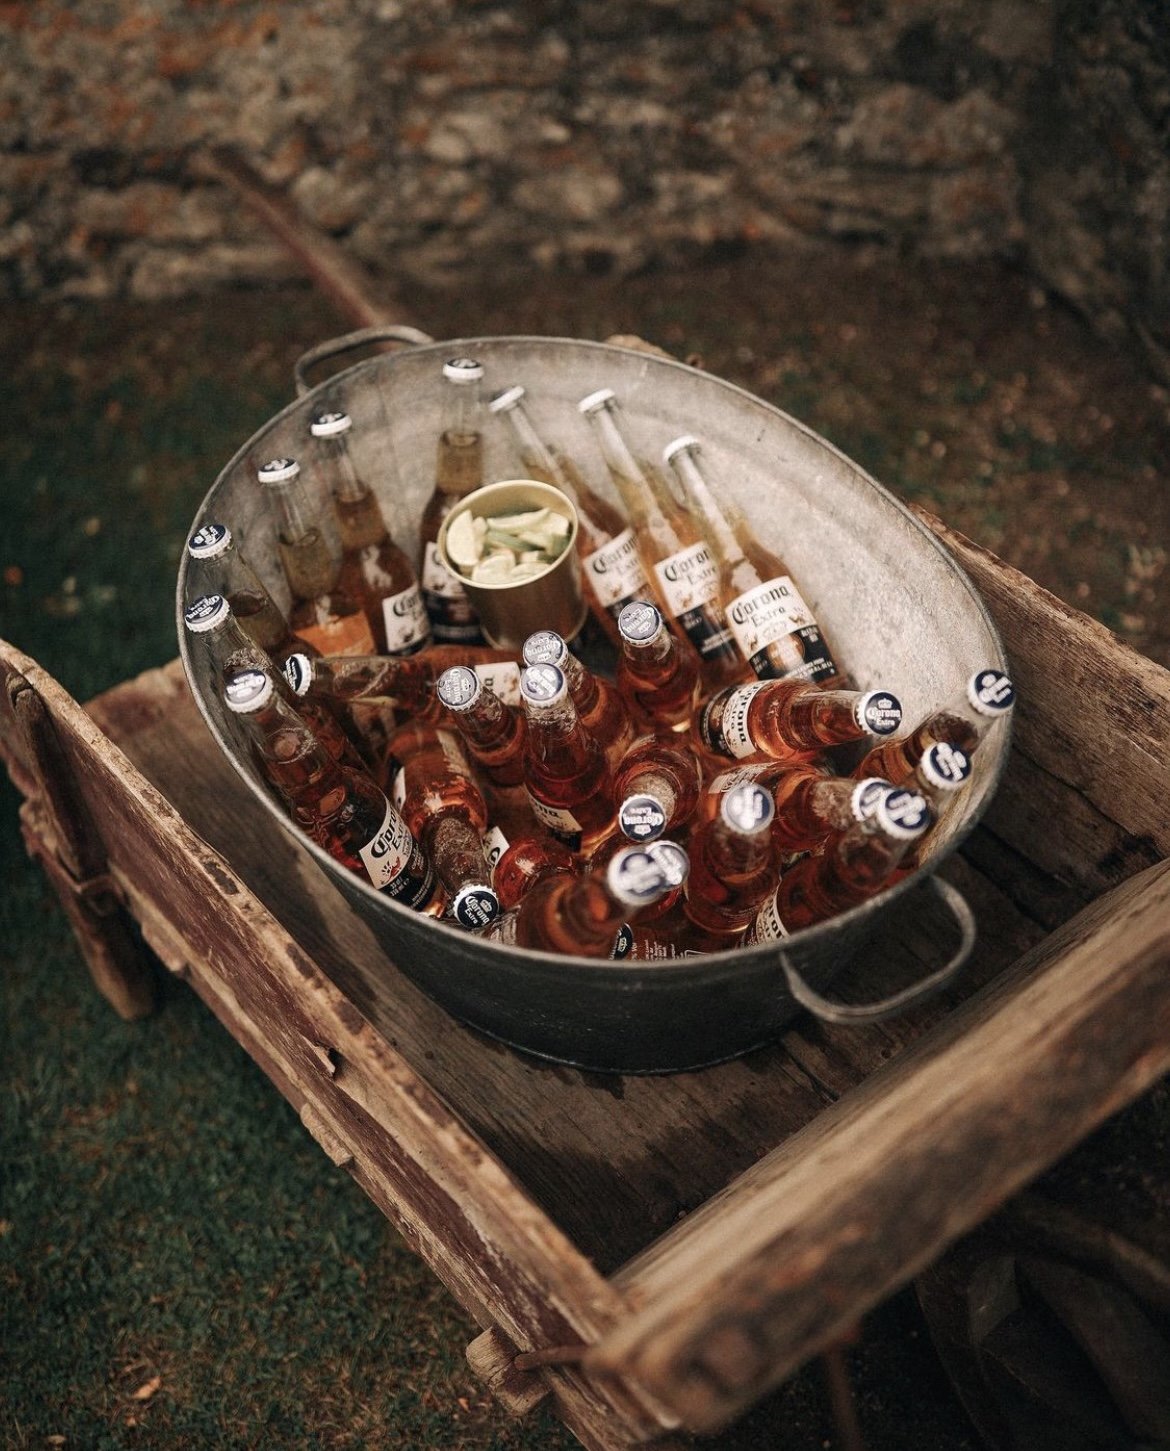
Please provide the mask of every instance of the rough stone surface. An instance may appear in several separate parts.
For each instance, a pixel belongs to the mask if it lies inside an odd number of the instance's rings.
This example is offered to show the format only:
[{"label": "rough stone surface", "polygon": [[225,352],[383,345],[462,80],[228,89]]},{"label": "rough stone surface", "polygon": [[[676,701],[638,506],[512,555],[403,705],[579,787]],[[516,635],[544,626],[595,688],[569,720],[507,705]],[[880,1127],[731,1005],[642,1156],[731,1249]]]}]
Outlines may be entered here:
[{"label": "rough stone surface", "polygon": [[271,182],[288,188],[310,219],[401,281],[442,282],[475,254],[502,247],[540,267],[622,271],[716,247],[739,249],[757,240],[863,240],[906,257],[1015,258],[1116,336],[1136,336],[1153,361],[1170,349],[1166,258],[1170,229],[1170,34],[1161,0],[791,0],[729,6],[717,0],[464,0],[86,0],[60,0],[49,6],[0,5],[0,291],[12,295],[153,297],[269,278],[285,270],[257,223],[191,165],[203,145],[232,144]]}]

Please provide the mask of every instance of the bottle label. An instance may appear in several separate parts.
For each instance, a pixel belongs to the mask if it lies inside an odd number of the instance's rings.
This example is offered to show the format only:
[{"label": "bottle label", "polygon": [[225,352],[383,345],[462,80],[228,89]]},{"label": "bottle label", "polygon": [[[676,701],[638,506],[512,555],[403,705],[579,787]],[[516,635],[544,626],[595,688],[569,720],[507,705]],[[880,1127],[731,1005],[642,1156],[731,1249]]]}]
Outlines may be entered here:
[{"label": "bottle label", "polygon": [[759,910],[749,931],[746,940],[753,943],[761,943],[780,940],[787,937],[789,933],[780,917],[777,901],[777,893],[773,892]]},{"label": "bottle label", "polygon": [[[783,678],[818,679],[836,674],[836,668],[811,611],[789,576],[777,577],[734,598],[725,610],[728,623],[737,645],[757,676],[762,679]],[[789,649],[783,651],[784,661],[779,664],[769,653],[769,646],[793,636]]]},{"label": "bottle label", "polygon": [[760,782],[770,775],[775,775],[778,763],[771,761],[765,761],[728,770],[720,773],[712,779],[707,789],[710,796],[722,794],[741,784]]},{"label": "bottle label", "polygon": [[412,583],[407,589],[382,600],[382,610],[387,643],[387,653],[393,655],[412,654],[421,649],[428,643],[431,631],[430,622],[417,584]]},{"label": "bottle label", "polygon": [[656,564],[655,573],[670,615],[680,626],[702,659],[707,659],[727,648],[733,648],[734,638],[717,606],[718,570],[707,543],[700,542]]},{"label": "bottle label", "polygon": [[482,843],[485,859],[490,871],[494,872],[496,866],[510,844],[504,833],[497,826],[492,826],[483,834]]},{"label": "bottle label", "polygon": [[297,630],[297,636],[316,648],[323,655],[360,655],[376,653],[376,645],[366,617],[361,610],[323,624],[308,626]]},{"label": "bottle label", "polygon": [[461,583],[443,565],[434,542],[430,541],[425,545],[421,584],[422,599],[431,623],[434,639],[440,643],[478,643],[482,641],[477,615]]},{"label": "bottle label", "polygon": [[520,681],[520,665],[514,661],[501,661],[474,665],[474,670],[481,683],[492,690],[504,704],[518,708],[521,706]]},{"label": "bottle label", "polygon": [[[755,753],[756,748],[748,731],[748,712],[752,699],[767,685],[763,680],[751,684],[732,688],[725,696],[714,698],[705,709],[700,721],[700,730],[704,743],[711,749],[719,750],[737,758],[743,758]],[[721,717],[717,726],[719,741],[712,739],[712,707],[721,703]]]},{"label": "bottle label", "polygon": [[582,833],[582,825],[568,808],[554,806],[539,800],[530,790],[526,790],[530,806],[538,821],[556,837],[574,850],[580,849]]},{"label": "bottle label", "polygon": [[383,822],[378,832],[370,842],[358,851],[372,884],[379,890],[386,889],[402,874],[414,851],[415,843],[405,821],[392,803],[387,801]]},{"label": "bottle label", "polygon": [[648,584],[637,550],[633,528],[627,528],[584,559],[583,565],[586,578],[600,604],[616,617],[630,600],[644,596],[648,591]]}]

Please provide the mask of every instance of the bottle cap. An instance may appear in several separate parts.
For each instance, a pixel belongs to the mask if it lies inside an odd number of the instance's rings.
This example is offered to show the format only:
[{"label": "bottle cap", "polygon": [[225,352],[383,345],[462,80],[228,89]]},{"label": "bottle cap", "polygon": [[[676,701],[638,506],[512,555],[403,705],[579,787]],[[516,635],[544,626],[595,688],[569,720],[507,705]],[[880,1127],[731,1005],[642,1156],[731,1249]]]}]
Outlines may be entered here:
[{"label": "bottle cap", "polygon": [[262,484],[276,484],[286,482],[298,476],[300,472],[300,467],[296,460],[286,457],[279,457],[271,460],[260,467],[257,474],[258,481]]},{"label": "bottle cap", "polygon": [[740,833],[752,835],[771,826],[775,813],[775,806],[772,794],[755,782],[743,782],[727,791],[721,798],[719,811],[721,820],[730,828]]},{"label": "bottle cap", "polygon": [[274,681],[263,671],[250,669],[235,673],[227,680],[224,690],[224,698],[229,709],[238,714],[253,713],[268,704],[274,693]]},{"label": "bottle cap", "polygon": [[474,930],[487,926],[499,916],[501,910],[498,896],[492,888],[485,884],[468,884],[461,888],[451,903],[451,912],[458,924],[468,930]]},{"label": "bottle cap", "polygon": [[970,757],[962,749],[947,742],[936,742],[929,747],[920,760],[918,768],[923,780],[931,786],[943,791],[954,791],[963,786],[971,775],[972,766]]},{"label": "bottle cap", "polygon": [[663,620],[660,611],[650,602],[642,600],[634,600],[627,604],[621,611],[618,618],[619,635],[634,646],[644,646],[653,642],[663,627]]},{"label": "bottle cap", "polygon": [[855,714],[858,725],[872,735],[879,736],[891,735],[901,726],[903,718],[902,706],[898,698],[887,690],[873,690],[862,695],[856,704]]},{"label": "bottle cap", "polygon": [[567,683],[563,672],[554,665],[541,663],[524,668],[520,678],[520,692],[523,700],[539,707],[551,706],[565,699],[567,695]]},{"label": "bottle cap", "polygon": [[967,693],[971,705],[978,712],[986,716],[996,718],[1007,713],[1013,707],[1015,696],[1014,688],[1008,675],[1000,670],[988,668],[978,671],[968,680]]},{"label": "bottle cap", "polygon": [[639,843],[652,842],[661,836],[666,828],[667,816],[660,802],[647,792],[629,796],[621,802],[617,814],[618,825],[623,835],[632,841]]},{"label": "bottle cap", "polygon": [[219,557],[231,546],[232,540],[231,530],[225,525],[216,523],[210,523],[203,526],[190,537],[187,548],[188,553],[191,558],[204,560]]},{"label": "bottle cap", "polygon": [[877,800],[872,816],[885,834],[898,840],[909,841],[921,835],[932,822],[932,812],[926,800],[916,792],[904,789],[892,789]]},{"label": "bottle cap", "polygon": [[489,411],[494,414],[512,410],[526,395],[526,389],[521,385],[515,385],[498,393],[489,401],[487,406]]},{"label": "bottle cap", "polygon": [[636,846],[620,849],[610,860],[606,869],[606,883],[611,893],[623,905],[632,907],[649,904],[657,900],[672,888],[666,870],[648,851]]},{"label": "bottle cap", "polygon": [[230,605],[224,596],[217,594],[208,594],[200,597],[188,604],[184,611],[184,623],[191,632],[197,634],[213,630],[222,624],[231,614]]},{"label": "bottle cap", "polygon": [[677,454],[687,449],[698,449],[700,445],[699,440],[692,435],[685,434],[676,438],[666,445],[662,455],[664,462],[669,465]]},{"label": "bottle cap", "polygon": [[287,657],[283,667],[283,674],[294,695],[300,697],[306,694],[311,685],[313,677],[313,666],[311,658],[303,652],[294,652]]},{"label": "bottle cap", "polygon": [[661,868],[671,889],[683,885],[689,874],[689,858],[685,848],[678,843],[670,840],[662,840],[646,844],[645,851]]},{"label": "bottle cap", "polygon": [[526,665],[549,664],[560,667],[567,652],[567,646],[562,636],[554,630],[542,630],[530,634],[525,641],[522,650],[522,657]]},{"label": "bottle cap", "polygon": [[588,395],[578,403],[578,410],[584,415],[588,415],[599,410],[607,403],[617,398],[612,388],[602,388]]},{"label": "bottle cap", "polygon": [[352,427],[352,419],[348,414],[342,411],[327,411],[317,415],[310,423],[310,433],[315,437],[324,438],[337,436],[346,432]]},{"label": "bottle cap", "polygon": [[872,777],[861,780],[852,791],[850,798],[850,810],[856,820],[861,821],[869,819],[874,813],[878,802],[885,793],[894,789],[891,782],[881,777]]},{"label": "bottle cap", "polygon": [[475,360],[465,357],[456,357],[444,363],[442,371],[445,379],[458,384],[465,384],[479,381],[484,375],[483,366]]},{"label": "bottle cap", "polygon": [[473,668],[461,666],[447,668],[439,677],[435,685],[435,693],[442,704],[451,710],[457,712],[465,710],[472,706],[482,693],[482,683]]}]

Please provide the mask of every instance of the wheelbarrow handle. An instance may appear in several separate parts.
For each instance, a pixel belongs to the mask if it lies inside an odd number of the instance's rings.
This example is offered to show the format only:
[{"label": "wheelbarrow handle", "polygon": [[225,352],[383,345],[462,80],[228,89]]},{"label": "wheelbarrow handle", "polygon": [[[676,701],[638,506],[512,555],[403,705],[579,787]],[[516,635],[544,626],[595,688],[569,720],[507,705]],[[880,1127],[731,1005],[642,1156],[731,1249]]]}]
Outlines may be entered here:
[{"label": "wheelbarrow handle", "polygon": [[325,341],[309,349],[298,358],[293,369],[295,390],[298,397],[304,396],[312,389],[306,375],[312,367],[330,358],[366,345],[381,342],[396,342],[408,345],[423,346],[435,342],[431,336],[411,326],[399,324],[381,324],[360,329]]},{"label": "wheelbarrow handle", "polygon": [[970,906],[957,889],[935,875],[925,881],[940,897],[955,919],[960,932],[959,945],[946,964],[919,981],[883,999],[867,1004],[844,1004],[827,999],[813,988],[781,951],[779,959],[789,992],[798,1003],[823,1021],[841,1025],[856,1025],[872,1023],[907,1009],[932,995],[954,979],[967,960],[976,940],[976,925]]}]

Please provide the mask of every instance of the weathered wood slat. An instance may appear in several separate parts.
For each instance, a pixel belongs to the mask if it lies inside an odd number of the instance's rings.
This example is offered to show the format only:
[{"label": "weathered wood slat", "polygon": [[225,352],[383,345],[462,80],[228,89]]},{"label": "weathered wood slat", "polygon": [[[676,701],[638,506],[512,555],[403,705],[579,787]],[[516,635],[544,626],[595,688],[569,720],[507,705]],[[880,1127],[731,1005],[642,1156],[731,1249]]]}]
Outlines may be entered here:
[{"label": "weathered wood slat", "polygon": [[1001,980],[953,1012],[940,1026],[696,1212],[621,1273],[615,1282],[646,1307],[616,1327],[586,1358],[588,1367],[621,1370],[652,1390],[693,1429],[712,1429],[724,1423],[836,1335],[858,1312],[913,1276],[947,1245],[1170,1068],[1170,862],[1162,862],[1097,902],[1031,952]]}]

